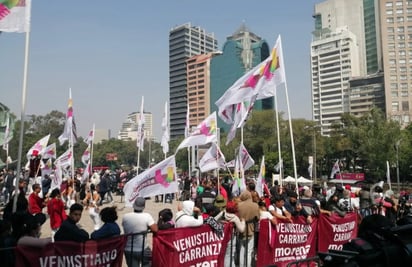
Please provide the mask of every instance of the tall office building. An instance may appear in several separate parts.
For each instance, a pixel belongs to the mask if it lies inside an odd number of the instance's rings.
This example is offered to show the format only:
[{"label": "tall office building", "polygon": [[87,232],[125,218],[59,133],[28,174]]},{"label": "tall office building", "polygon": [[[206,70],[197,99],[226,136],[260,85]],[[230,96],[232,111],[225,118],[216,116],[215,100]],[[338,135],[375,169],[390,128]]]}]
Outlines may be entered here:
[{"label": "tall office building", "polygon": [[333,124],[339,122],[343,113],[350,111],[350,87],[349,80],[353,77],[366,76],[366,63],[363,2],[362,0],[329,0],[315,5],[315,30],[313,33],[313,40],[311,44],[311,60],[312,106],[313,120],[321,126],[321,133],[325,135],[330,134]]},{"label": "tall office building", "polygon": [[412,88],[412,1],[408,0],[383,0],[379,2],[379,12],[382,46],[385,91],[386,113],[388,119],[399,121],[404,128],[407,125],[411,122],[412,110],[412,95],[409,88]]},{"label": "tall office building", "polygon": [[[211,60],[211,66],[210,70],[211,84],[210,100],[211,112],[217,111],[217,106],[214,104],[234,82],[255,66],[267,58],[270,54],[270,48],[266,41],[251,31],[243,24],[235,33],[228,37],[223,47],[223,50],[221,54],[216,54]],[[255,102],[254,109],[258,110],[267,109],[274,109],[273,97],[261,100]],[[223,131],[227,132],[230,126],[224,123],[219,118],[218,123],[219,127],[223,129]]]},{"label": "tall office building", "polygon": [[190,128],[199,124],[211,113],[210,110],[210,63],[213,53],[209,53],[207,54],[197,55],[192,57],[187,60],[187,96],[189,108],[189,124]]},{"label": "tall office building", "polygon": [[[122,124],[121,128],[118,135],[118,139],[121,140],[137,140],[138,125],[140,116],[140,112],[135,112],[128,114],[126,119]],[[144,112],[144,116],[145,120],[144,127],[145,139],[148,140],[153,140],[153,120],[152,113],[148,112]]]},{"label": "tall office building", "polygon": [[186,60],[195,55],[206,54],[217,50],[217,41],[212,33],[208,33],[203,29],[188,23],[172,28],[169,33],[169,91],[170,113],[170,134],[171,140],[183,135],[186,123],[187,101],[187,75]]}]

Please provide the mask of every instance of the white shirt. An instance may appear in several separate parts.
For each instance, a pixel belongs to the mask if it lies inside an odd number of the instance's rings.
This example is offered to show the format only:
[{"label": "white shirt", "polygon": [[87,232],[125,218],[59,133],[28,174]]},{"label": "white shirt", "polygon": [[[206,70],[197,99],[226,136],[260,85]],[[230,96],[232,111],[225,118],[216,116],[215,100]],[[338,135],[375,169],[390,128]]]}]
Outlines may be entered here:
[{"label": "white shirt", "polygon": [[[124,234],[138,233],[143,232],[148,230],[150,226],[154,224],[155,222],[153,218],[149,213],[143,212],[140,213],[132,212],[124,215],[123,218],[122,223]],[[136,235],[132,236],[129,236],[124,250],[128,251],[141,252],[143,247],[147,247],[147,243],[143,244],[143,235]],[[133,241],[133,249],[132,246],[132,239]]]}]

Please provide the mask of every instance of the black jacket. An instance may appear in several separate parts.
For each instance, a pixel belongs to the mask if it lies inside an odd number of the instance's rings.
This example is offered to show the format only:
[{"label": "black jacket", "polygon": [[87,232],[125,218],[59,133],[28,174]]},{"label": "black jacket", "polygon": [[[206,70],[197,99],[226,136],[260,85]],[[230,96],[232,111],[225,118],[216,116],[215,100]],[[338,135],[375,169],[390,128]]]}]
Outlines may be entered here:
[{"label": "black jacket", "polygon": [[59,229],[56,233],[54,237],[55,241],[72,241],[83,242],[88,240],[89,238],[89,233],[84,230],[79,228],[73,220],[69,218],[67,218],[61,225]]}]

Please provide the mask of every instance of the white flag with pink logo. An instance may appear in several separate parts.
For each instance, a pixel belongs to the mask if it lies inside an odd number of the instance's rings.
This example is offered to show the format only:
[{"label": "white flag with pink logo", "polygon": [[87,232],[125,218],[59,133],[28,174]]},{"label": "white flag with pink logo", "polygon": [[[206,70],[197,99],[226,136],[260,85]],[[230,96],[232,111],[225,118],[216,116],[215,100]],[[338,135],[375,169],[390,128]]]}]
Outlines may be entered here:
[{"label": "white flag with pink logo", "polygon": [[178,183],[177,181],[175,157],[176,156],[172,155],[144,172],[139,174],[126,183],[124,187],[125,201],[125,207],[131,207],[137,197],[141,197],[145,198],[161,194],[173,193],[177,192],[178,188]]}]

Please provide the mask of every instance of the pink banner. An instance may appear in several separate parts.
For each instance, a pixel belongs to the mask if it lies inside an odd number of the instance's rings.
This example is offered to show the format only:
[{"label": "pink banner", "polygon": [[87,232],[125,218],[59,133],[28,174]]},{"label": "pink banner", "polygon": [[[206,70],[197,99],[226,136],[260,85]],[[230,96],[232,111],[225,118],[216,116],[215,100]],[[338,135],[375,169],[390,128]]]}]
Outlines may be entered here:
[{"label": "pink banner", "polygon": [[260,223],[259,242],[258,247],[257,266],[264,266],[274,264],[279,267],[287,266],[287,264],[291,262],[308,258],[316,255],[316,244],[315,240],[317,233],[317,219],[314,219],[311,224],[307,224],[304,217],[293,218],[293,223],[279,222],[276,225],[272,225],[268,220],[261,220]]},{"label": "pink banner", "polygon": [[114,267],[122,267],[123,256],[126,238],[123,234],[122,236],[103,239],[97,241],[91,240],[82,243],[78,242],[64,241],[51,243],[42,248],[22,246],[17,246],[16,250],[16,267],[24,267],[28,266],[35,267],[41,267],[46,266],[50,267],[59,266],[78,266],[101,267],[105,267],[109,266]]},{"label": "pink banner", "polygon": [[351,213],[347,213],[345,217],[341,217],[334,212],[332,216],[328,216],[322,215],[319,219],[318,231],[321,235],[318,239],[318,251],[322,252],[326,252],[330,249],[338,250],[342,250],[343,244],[357,237],[358,224],[357,219],[358,217],[356,212]]},{"label": "pink banner", "polygon": [[224,258],[227,244],[232,234],[232,224],[225,224],[223,236],[219,236],[213,231],[209,225],[203,225],[199,227],[171,229],[159,231],[157,234],[153,235],[153,259],[152,266],[154,267],[173,266],[188,267],[197,266],[224,267]]}]

